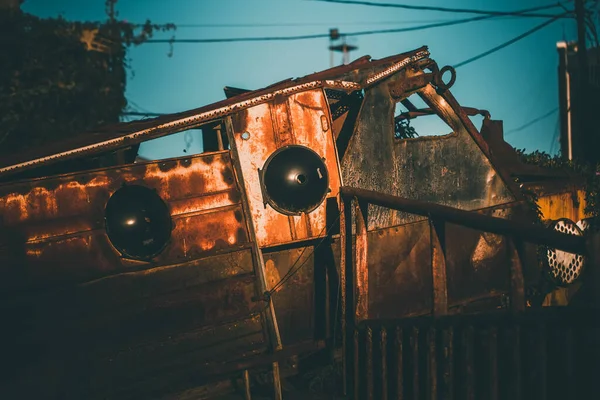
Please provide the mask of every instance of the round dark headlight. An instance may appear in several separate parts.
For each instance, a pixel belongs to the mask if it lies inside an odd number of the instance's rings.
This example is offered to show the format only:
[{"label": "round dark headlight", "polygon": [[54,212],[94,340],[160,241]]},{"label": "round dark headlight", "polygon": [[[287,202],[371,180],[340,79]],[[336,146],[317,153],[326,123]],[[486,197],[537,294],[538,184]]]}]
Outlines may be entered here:
[{"label": "round dark headlight", "polygon": [[262,177],[263,191],[266,203],[270,204],[274,209],[284,214],[293,215],[310,212],[317,208],[324,200],[329,190],[329,178],[327,168],[322,158],[314,151],[304,146],[290,145],[279,149],[268,158],[261,173]]},{"label": "round dark headlight", "polygon": [[114,247],[126,257],[134,259],[149,259],[160,253],[164,248],[171,236],[172,222],[168,207],[158,194],[153,190],[143,186],[135,185],[128,185],[119,189],[110,197],[105,210],[105,223],[107,234]]}]

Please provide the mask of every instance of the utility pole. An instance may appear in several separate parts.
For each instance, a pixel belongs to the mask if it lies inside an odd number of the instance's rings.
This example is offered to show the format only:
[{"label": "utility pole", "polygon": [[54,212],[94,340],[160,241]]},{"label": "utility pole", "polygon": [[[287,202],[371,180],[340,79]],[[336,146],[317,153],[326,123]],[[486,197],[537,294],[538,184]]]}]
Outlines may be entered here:
[{"label": "utility pole", "polygon": [[[336,29],[330,29],[330,44],[329,48],[330,52],[330,67],[334,67],[334,52],[341,52],[343,55],[343,60],[342,62],[344,65],[349,63],[350,59],[350,51],[355,50],[359,47],[347,44],[345,35],[340,35],[339,31],[336,27]],[[343,43],[334,46],[334,41],[341,38]]]},{"label": "utility pole", "polygon": [[577,44],[578,76],[577,123],[577,130],[581,146],[581,152],[584,157],[585,161],[594,162],[596,157],[594,153],[598,151],[594,147],[594,143],[598,140],[594,136],[594,131],[588,123],[589,115],[588,76],[588,66],[586,41],[585,8],[585,0],[575,0],[575,8],[577,24],[578,43]]}]

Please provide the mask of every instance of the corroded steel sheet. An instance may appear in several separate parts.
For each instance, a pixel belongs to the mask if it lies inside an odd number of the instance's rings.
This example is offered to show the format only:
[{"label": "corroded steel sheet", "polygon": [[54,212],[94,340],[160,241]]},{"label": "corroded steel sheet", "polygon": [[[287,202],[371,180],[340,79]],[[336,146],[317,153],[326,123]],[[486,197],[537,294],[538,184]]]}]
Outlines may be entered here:
[{"label": "corroded steel sheet", "polygon": [[[0,186],[0,212],[3,228],[3,248],[0,253],[2,268],[13,278],[3,280],[2,288],[15,288],[43,282],[80,281],[112,273],[153,266],[178,263],[248,244],[248,239],[239,190],[236,185],[228,151],[192,157],[68,175]],[[168,205],[173,221],[171,239],[164,250],[149,263],[124,259],[112,246],[104,228],[104,208],[111,195],[124,184],[137,184],[154,189]]]},{"label": "corroded steel sheet", "polygon": [[[266,350],[267,346],[261,305],[252,301],[255,285],[252,270],[250,249],[201,259],[186,265],[162,267],[110,276],[72,287],[15,298],[1,307],[15,315],[7,314],[20,333],[19,337],[10,337],[6,331],[2,336],[12,344],[6,355],[20,354],[13,367],[21,372],[20,379],[10,385],[26,393],[38,390],[46,396],[53,393],[56,384],[69,386],[86,398],[103,393],[111,398],[118,393],[114,390],[148,379],[162,378],[163,374],[179,373],[197,365],[219,363]],[[33,378],[39,383],[33,387],[20,387]],[[76,376],[94,377],[93,381],[85,380],[70,381]],[[58,377],[51,373],[57,370],[62,372]],[[37,349],[45,349],[42,358]]]},{"label": "corroded steel sheet", "polygon": [[[413,340],[411,379],[418,386],[421,366],[437,372],[436,360],[422,361],[418,346],[436,354],[436,331],[390,331],[367,329],[364,342],[353,330],[356,320],[454,313],[475,309],[467,306],[491,299],[482,309],[499,308],[506,293],[523,293],[523,278],[513,272],[535,262],[535,248],[529,247],[525,258],[518,243],[508,243],[504,237],[434,220],[377,206],[350,207],[351,199],[338,197],[343,180],[346,185],[390,195],[456,207],[465,221],[475,211],[509,219],[531,219],[531,214],[513,206],[521,197],[506,166],[487,141],[500,125],[487,122],[488,138],[478,132],[451,94],[440,86],[441,77],[423,71],[438,69],[424,48],[376,61],[367,58],[296,80],[287,80],[257,91],[244,91],[224,101],[190,111],[145,121],[123,124],[0,163],[0,180],[7,181],[19,170],[40,178],[51,164],[74,173],[0,184],[0,281],[1,309],[14,329],[3,331],[1,343],[10,343],[9,357],[18,375],[10,387],[22,396],[31,381],[30,397],[126,397],[156,387],[157,393],[179,393],[206,380],[200,371],[240,369],[242,358],[279,350],[332,335],[341,319],[347,362],[366,356],[365,396],[375,398],[388,392],[384,374],[403,375],[401,360],[396,371],[389,370],[384,347]],[[105,230],[105,208],[112,195],[126,183],[152,188],[166,204],[172,221],[170,239],[161,252],[146,261],[132,260],[115,249]],[[317,154],[318,174],[326,163],[330,187],[321,204],[306,214],[286,215],[265,202],[260,171],[273,153],[289,145],[305,146]],[[87,171],[59,163],[126,148],[146,140],[201,126],[220,126],[230,150]],[[406,139],[395,138],[395,107],[409,95],[419,96],[429,108],[413,111],[413,117],[435,113],[448,127],[447,135]],[[582,195],[544,194],[539,203],[549,214],[582,213]],[[540,279],[539,267],[524,271],[525,281]],[[321,241],[331,227],[339,222],[340,236]],[[432,376],[429,382],[432,397],[441,383]],[[278,386],[279,365],[272,362],[274,386]],[[335,299],[341,293],[341,313]]]},{"label": "corroded steel sheet", "polygon": [[[268,285],[270,290],[280,283],[272,297],[274,304],[283,344],[287,345],[313,339],[315,326],[315,266],[314,247],[303,247],[264,254]],[[281,279],[290,273],[291,268],[299,268],[297,272],[280,285]]]},{"label": "corroded steel sheet", "polygon": [[[431,201],[468,210],[474,210],[514,201],[515,197],[503,179],[480,148],[475,138],[480,134],[468,129],[448,102],[429,85],[419,91],[419,95],[431,106],[448,125],[448,136],[428,136],[411,139],[395,139],[393,120],[396,100],[390,97],[388,86],[380,85],[367,90],[353,137],[342,161],[342,173],[345,185],[380,191],[388,194],[420,200]],[[372,206],[369,221],[369,229],[391,226],[421,218]],[[390,78],[390,84],[401,81],[404,77],[401,73]]]},{"label": "corroded steel sheet", "polygon": [[369,257],[368,261],[369,275],[368,279],[369,285],[369,318],[391,318],[415,315],[429,314],[433,308],[433,289],[429,225],[426,220],[405,225],[368,232]]},{"label": "corroded steel sheet", "polygon": [[585,210],[586,205],[585,198],[585,191],[581,190],[574,190],[560,193],[546,194],[538,197],[537,201],[536,201],[545,220],[556,220],[562,218],[568,218],[575,222],[576,222],[587,217]]},{"label": "corroded steel sheet", "polygon": [[258,242],[261,247],[324,235],[326,219],[325,201],[315,210],[307,214],[295,216],[287,216],[278,212],[269,206],[265,206],[258,171],[263,168],[268,157],[281,147],[292,144],[307,146],[325,159],[329,174],[329,186],[331,190],[327,197],[336,198],[340,180],[332,132],[328,106],[322,90],[312,90],[297,94],[293,94],[286,98],[276,98],[273,102],[256,106],[235,114],[233,118],[233,133],[242,169],[243,178]]}]

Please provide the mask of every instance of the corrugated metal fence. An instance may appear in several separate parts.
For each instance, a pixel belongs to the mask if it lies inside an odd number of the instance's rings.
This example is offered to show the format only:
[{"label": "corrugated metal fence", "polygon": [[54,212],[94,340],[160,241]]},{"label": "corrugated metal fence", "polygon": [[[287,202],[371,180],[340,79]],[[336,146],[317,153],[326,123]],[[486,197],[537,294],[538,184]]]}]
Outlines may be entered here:
[{"label": "corrugated metal fence", "polygon": [[354,369],[348,373],[356,399],[478,399],[562,399],[582,399],[599,398],[600,372],[600,325],[597,310],[547,309],[515,314],[505,312],[485,315],[453,316],[435,319],[422,318],[386,321],[365,320],[358,325],[354,334]]}]

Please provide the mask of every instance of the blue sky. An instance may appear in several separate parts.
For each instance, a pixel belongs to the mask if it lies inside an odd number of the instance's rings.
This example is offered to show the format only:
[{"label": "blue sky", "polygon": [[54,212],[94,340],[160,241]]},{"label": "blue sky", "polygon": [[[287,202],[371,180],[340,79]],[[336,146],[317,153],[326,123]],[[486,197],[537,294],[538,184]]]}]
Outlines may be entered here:
[{"label": "blue sky", "polygon": [[[256,89],[287,78],[306,75],[329,67],[328,38],[301,41],[194,44],[176,43],[172,57],[168,57],[169,44],[145,44],[131,49],[129,55],[133,73],[127,84],[127,99],[140,110],[163,113],[176,112],[198,107],[224,98],[223,87],[228,86]],[[171,0],[119,0],[116,6],[120,19],[135,22],[173,23],[177,25],[218,24],[230,26],[180,27],[173,33],[157,34],[155,38],[169,38],[174,34],[177,39],[259,36],[281,36],[326,33],[332,28],[338,28],[341,33],[419,25],[443,20],[469,18],[473,15],[325,3],[311,0]],[[556,41],[577,39],[575,20],[558,21],[526,38],[487,57],[457,69],[457,81],[451,91],[462,105],[490,110],[493,119],[503,119],[507,141],[516,147],[549,152],[558,152],[558,112],[518,132],[509,132],[558,107]],[[348,42],[359,47],[351,56],[351,60],[367,54],[377,59],[427,45],[440,66],[453,65],[503,43],[543,22],[540,18],[513,18],[493,19],[466,24],[413,32],[349,37]],[[25,0],[23,11],[44,17],[62,16],[72,20],[106,20],[104,0]],[[382,2],[506,11],[522,9],[551,4],[554,0],[372,0]],[[186,144],[184,134],[147,144],[140,149],[140,154],[150,158],[161,158],[182,155]],[[191,144],[192,151],[201,144],[197,140]],[[554,14],[563,10],[557,8],[545,12]],[[337,54],[335,61],[341,64],[341,55]],[[262,25],[257,27],[241,26],[249,24]],[[572,8],[572,2],[567,2],[565,7]]]}]

